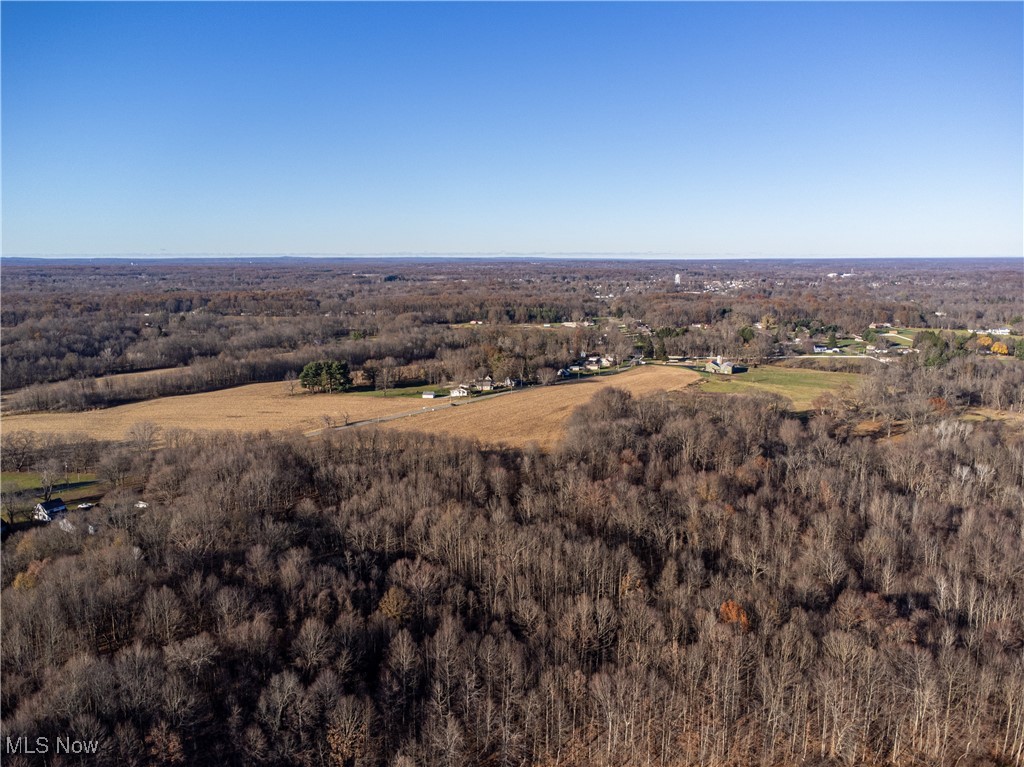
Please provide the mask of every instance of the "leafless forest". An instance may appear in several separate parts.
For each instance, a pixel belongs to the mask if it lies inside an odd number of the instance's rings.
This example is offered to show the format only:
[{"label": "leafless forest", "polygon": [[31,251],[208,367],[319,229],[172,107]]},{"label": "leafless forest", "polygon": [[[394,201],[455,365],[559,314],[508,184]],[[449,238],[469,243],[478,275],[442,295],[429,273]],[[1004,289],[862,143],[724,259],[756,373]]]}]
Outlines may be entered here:
[{"label": "leafless forest", "polygon": [[[78,410],[293,375],[313,359],[344,359],[365,389],[502,374],[539,384],[587,352],[660,359],[720,354],[763,366],[797,358],[863,373],[861,386],[820,398],[811,411],[793,412],[782,398],[684,391],[636,398],[609,388],[576,413],[556,450],[492,450],[466,441],[364,428],[327,430],[315,438],[174,432],[156,443],[144,424],[124,443],[101,443],[69,434],[2,433],[3,470],[7,473],[92,472],[104,490],[97,507],[67,515],[68,525],[27,525],[6,536],[2,549],[0,738],[76,736],[100,742],[97,765],[528,766],[1024,765],[1024,344],[1024,272],[1013,262],[720,262],[716,264],[407,262],[4,264],[2,366],[5,410]],[[805,346],[859,337],[883,347],[872,326],[914,329],[913,340],[884,362],[854,354],[814,361]],[[5,754],[4,765],[84,764],[51,751],[43,757]]]}]

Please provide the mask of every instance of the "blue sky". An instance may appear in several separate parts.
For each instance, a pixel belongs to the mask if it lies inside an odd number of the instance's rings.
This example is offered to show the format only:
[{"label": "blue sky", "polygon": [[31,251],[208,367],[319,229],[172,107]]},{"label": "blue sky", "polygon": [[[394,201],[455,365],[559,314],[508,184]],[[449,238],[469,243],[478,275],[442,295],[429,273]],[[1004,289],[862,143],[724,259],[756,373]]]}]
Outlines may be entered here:
[{"label": "blue sky", "polygon": [[643,253],[708,256],[1017,256],[1024,252],[1024,6],[1020,3],[225,3],[2,3],[2,173],[4,254],[279,253]]}]

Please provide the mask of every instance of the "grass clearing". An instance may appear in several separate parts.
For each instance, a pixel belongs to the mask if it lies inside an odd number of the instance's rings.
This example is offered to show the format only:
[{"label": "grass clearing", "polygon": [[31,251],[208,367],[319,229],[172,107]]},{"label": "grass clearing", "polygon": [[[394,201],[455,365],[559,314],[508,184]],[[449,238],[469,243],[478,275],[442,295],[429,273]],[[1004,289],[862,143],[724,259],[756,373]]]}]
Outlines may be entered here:
[{"label": "grass clearing", "polygon": [[1002,423],[1017,430],[1024,431],[1024,413],[1020,413],[1007,410],[997,410],[993,408],[979,407],[973,407],[962,414],[961,419],[970,422],[988,422],[993,421]]},{"label": "grass clearing", "polygon": [[7,490],[19,491],[37,489],[40,487],[40,476],[38,472],[26,471],[21,472],[15,471],[4,471],[0,473],[0,486]]},{"label": "grass clearing", "polygon": [[[39,491],[41,487],[41,478],[39,472],[29,471],[5,471],[0,474],[0,484],[5,490],[16,491]],[[54,495],[61,495],[65,493],[81,493],[98,482],[95,473],[68,471],[68,484],[63,483],[63,478],[54,485]]]},{"label": "grass clearing", "polygon": [[391,398],[399,397],[412,398],[422,398],[423,392],[434,392],[438,398],[447,395],[448,391],[445,387],[433,385],[417,385],[404,387],[391,388],[386,391],[366,391],[357,393],[368,397]]},{"label": "grass clearing", "polygon": [[898,331],[905,335],[909,334],[914,335],[921,332],[931,331],[941,333],[951,332],[958,336],[967,336],[974,335],[979,336],[989,335],[994,338],[1009,338],[1015,341],[1024,340],[1024,335],[1011,333],[1007,334],[991,334],[984,332],[962,329],[954,329],[950,330],[938,328],[908,328]]},{"label": "grass clearing", "polygon": [[737,394],[741,393],[768,392],[786,397],[793,403],[793,408],[798,411],[809,409],[814,400],[823,393],[836,391],[845,386],[856,386],[862,379],[862,375],[857,373],[833,372],[802,368],[785,368],[777,366],[764,366],[751,369],[744,373],[729,376],[701,373],[703,379],[702,390],[711,392]]},{"label": "grass clearing", "polygon": [[912,347],[915,338],[896,332],[888,332],[886,333],[882,333],[879,337],[895,345],[906,347]]}]

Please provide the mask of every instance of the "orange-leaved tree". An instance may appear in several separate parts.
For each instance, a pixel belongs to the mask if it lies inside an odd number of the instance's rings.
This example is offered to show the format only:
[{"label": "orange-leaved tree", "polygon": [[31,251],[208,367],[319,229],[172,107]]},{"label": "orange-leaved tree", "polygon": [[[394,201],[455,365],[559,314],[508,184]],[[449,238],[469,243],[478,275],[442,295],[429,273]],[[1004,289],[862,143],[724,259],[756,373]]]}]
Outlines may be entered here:
[{"label": "orange-leaved tree", "polygon": [[738,625],[745,634],[750,628],[748,616],[742,606],[732,599],[728,599],[722,604],[719,611],[719,618],[725,623]]}]

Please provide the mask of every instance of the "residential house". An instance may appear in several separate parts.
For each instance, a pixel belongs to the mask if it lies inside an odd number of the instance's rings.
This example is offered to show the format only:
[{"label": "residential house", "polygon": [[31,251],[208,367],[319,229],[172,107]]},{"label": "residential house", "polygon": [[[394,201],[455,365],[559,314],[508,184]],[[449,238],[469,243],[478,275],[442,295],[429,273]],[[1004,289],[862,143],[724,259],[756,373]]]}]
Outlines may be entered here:
[{"label": "residential house", "polygon": [[459,397],[470,397],[470,391],[468,387],[464,385],[461,385],[451,390],[450,391],[450,396],[454,398]]},{"label": "residential house", "polygon": [[34,511],[33,518],[39,521],[50,522],[62,515],[66,514],[68,510],[64,502],[59,497],[48,501],[41,502],[35,506]]},{"label": "residential house", "polygon": [[591,355],[586,357],[585,364],[585,368],[589,370],[598,370],[608,368],[614,366],[615,362],[615,357],[612,355]]}]

